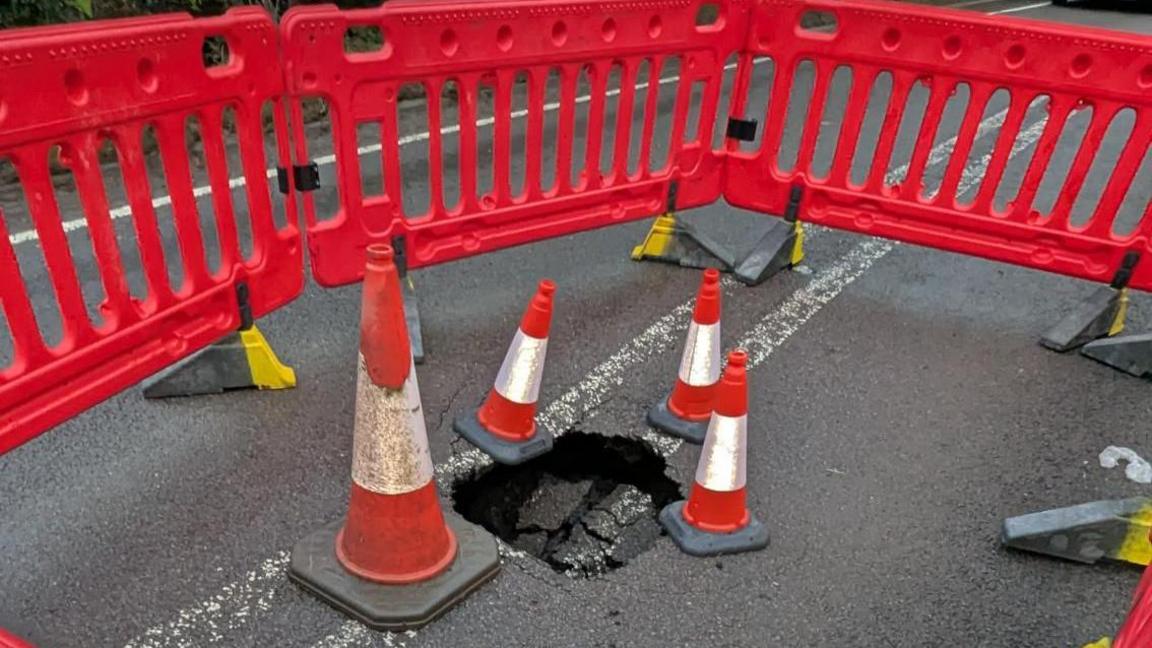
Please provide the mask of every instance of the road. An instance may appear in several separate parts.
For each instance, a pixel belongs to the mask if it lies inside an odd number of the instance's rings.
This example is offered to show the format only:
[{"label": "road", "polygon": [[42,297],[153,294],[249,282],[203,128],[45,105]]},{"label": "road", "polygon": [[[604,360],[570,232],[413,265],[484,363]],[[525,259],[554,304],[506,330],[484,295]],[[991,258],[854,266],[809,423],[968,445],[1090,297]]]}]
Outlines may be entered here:
[{"label": "road", "polygon": [[[0,624],[45,646],[549,646],[810,645],[833,646],[1073,646],[1095,639],[1118,626],[1139,572],[1122,566],[1079,566],[1003,551],[996,540],[1003,516],[1147,491],[1095,462],[1105,445],[1125,445],[1148,452],[1149,386],[1074,355],[1056,355],[1038,347],[1036,338],[1094,286],[1014,267],[835,232],[817,231],[803,267],[754,289],[725,285],[725,344],[744,344],[752,350],[749,481],[750,505],[769,526],[773,545],[760,553],[702,561],[680,554],[666,537],[622,568],[592,579],[572,579],[515,550],[505,550],[503,574],[441,620],[417,633],[374,634],[325,607],[284,578],[287,552],[300,537],[342,514],[349,482],[350,433],[359,296],[356,286],[326,291],[310,285],[300,300],[265,319],[260,325],[301,379],[296,390],[149,402],[131,389],[0,459]],[[418,373],[438,477],[444,495],[480,461],[451,431],[451,417],[481,400],[537,278],[548,275],[560,285],[542,403],[543,418],[559,431],[653,439],[643,412],[670,387],[697,273],[627,260],[646,224],[634,223],[478,257],[416,272],[430,361]],[[1004,0],[969,8],[1152,33],[1152,17]],[[724,242],[742,249],[763,218],[717,204],[686,216]],[[654,445],[667,460],[666,475],[682,485],[690,483],[697,451],[665,440]],[[1134,331],[1152,324],[1148,300],[1137,295],[1130,321]],[[417,145],[405,163],[414,178],[423,162]],[[417,117],[404,117],[407,135],[419,134]],[[18,247],[23,258],[36,256],[33,241]],[[30,284],[47,287],[43,275],[29,274]],[[1112,134],[1105,147],[1115,150],[1123,138]]]}]

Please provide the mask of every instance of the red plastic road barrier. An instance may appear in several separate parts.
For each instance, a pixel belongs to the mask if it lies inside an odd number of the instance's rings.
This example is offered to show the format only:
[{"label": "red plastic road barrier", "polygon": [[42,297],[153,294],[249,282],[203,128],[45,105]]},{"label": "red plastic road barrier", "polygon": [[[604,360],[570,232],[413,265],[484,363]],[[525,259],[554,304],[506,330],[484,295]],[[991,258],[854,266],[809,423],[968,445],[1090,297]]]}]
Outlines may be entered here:
[{"label": "red plastic road barrier", "polygon": [[[266,102],[279,103],[282,93],[275,26],[265,12],[253,8],[202,21],[178,15],[0,32],[0,66],[7,91],[0,100],[0,158],[17,172],[29,212],[22,225],[15,213],[0,218],[0,298],[15,354],[0,370],[0,453],[5,451],[238,328],[240,321],[235,285],[243,280],[249,286],[252,314],[258,317],[293,299],[301,290],[303,274],[299,236],[290,207],[287,227],[277,229],[273,219],[261,116]],[[191,117],[198,119],[214,218],[197,207],[185,131]],[[111,141],[131,213],[118,232],[99,149]],[[163,178],[146,170],[145,128],[153,132],[163,163]],[[49,158],[53,156],[75,181],[75,194],[55,188]],[[238,159],[227,160],[224,114],[235,114]],[[249,218],[236,212],[229,177],[242,177]],[[222,65],[209,67],[202,60],[206,39],[227,54]],[[179,255],[164,252],[164,229],[176,239]],[[244,254],[237,226],[250,240],[251,252]],[[281,136],[286,126],[280,110],[273,110]],[[37,268],[43,270],[38,285],[30,284]],[[72,212],[63,208],[68,199],[78,204]],[[79,229],[67,222],[78,219],[87,226]],[[37,241],[19,241],[30,231]]]},{"label": "red plastic road barrier", "polygon": [[[439,3],[422,0],[394,0],[377,9],[343,12],[331,6],[295,8],[283,17],[282,29],[289,88],[298,97],[320,97],[330,105],[341,200],[332,219],[320,219],[313,196],[303,196],[314,276],[323,285],[353,282],[363,273],[362,250],[370,242],[405,236],[408,266],[418,267],[652,215],[666,209],[671,181],[678,181],[678,207],[708,204],[719,197],[722,157],[710,148],[726,58],[743,44],[749,5],[733,0],[717,2],[722,18],[710,25],[696,26],[700,3],[693,0],[593,1],[575,3],[561,0]],[[426,117],[413,126],[397,119],[397,96],[421,88],[427,99]],[[349,29],[378,29],[385,44],[375,53],[345,53],[345,37]],[[359,156],[357,134],[360,126],[380,129],[381,151]],[[383,170],[383,194],[368,196],[361,182],[361,163]],[[427,161],[401,169],[401,137],[427,149]],[[442,121],[440,96],[448,83],[458,91],[459,109],[448,125]],[[306,164],[309,156],[298,103],[294,122],[297,164]],[[426,192],[428,206],[405,214],[407,192]],[[658,119],[658,103],[674,92],[674,108],[668,120]],[[587,101],[587,127],[576,132],[574,114]],[[670,143],[663,165],[654,156],[656,138]],[[558,92],[550,98],[546,92],[551,73],[559,76]],[[445,183],[459,186],[457,200],[444,199]],[[444,152],[447,137],[459,143],[457,156]],[[608,101],[617,107],[618,120],[604,118]],[[476,124],[478,117],[494,135],[487,141]],[[522,106],[514,105],[515,93],[527,93]],[[485,101],[492,102],[491,114],[479,114]],[[605,149],[611,150],[611,166],[604,169]],[[478,175],[478,159],[492,166]],[[699,96],[699,110],[690,110],[693,95]],[[522,163],[523,182],[512,188]],[[543,159],[543,152],[555,150],[554,159]]]},{"label": "red plastic road barrier", "polygon": [[[1152,225],[1152,205],[1143,202],[1127,223],[1116,217],[1148,152],[1152,122],[1152,39],[1146,36],[926,7],[859,0],[767,0],[756,5],[748,43],[753,55],[771,57],[775,72],[765,113],[747,115],[767,125],[760,148],[749,152],[732,145],[724,193],[729,202],[765,213],[782,214],[792,182],[806,184],[800,218],[817,223],[1099,281],[1110,281],[1126,252],[1148,253]],[[941,177],[925,173],[935,141],[956,137]],[[1034,151],[1024,174],[1007,172],[1014,145],[1028,156],[1026,132],[1035,127]],[[893,152],[903,120],[915,129],[915,146],[906,160],[897,160]],[[1126,143],[1114,164],[1095,162],[1105,133]],[[1008,110],[993,122],[994,144],[987,152],[973,146],[982,122],[1003,108]],[[884,114],[878,136],[866,137],[869,97],[876,92]],[[1130,286],[1152,289],[1152,258],[1138,264]],[[852,83],[845,106],[830,99],[836,76],[848,74]],[[1053,205],[1038,205],[1037,193],[1042,184],[1060,192]],[[821,139],[834,149],[830,165],[814,165]],[[958,126],[946,131],[941,125],[947,111],[963,109]],[[794,83],[800,65],[814,66],[814,83]],[[797,94],[812,101],[806,114],[788,107]],[[1054,156],[1059,141],[1071,142],[1071,161]],[[841,124],[837,132],[822,132],[821,123],[833,119]],[[787,137],[803,128],[799,141],[783,148]],[[740,78],[745,86],[754,77],[746,64]],[[1082,190],[1092,178],[1100,183],[1094,191]],[[975,186],[968,175],[980,168]]]},{"label": "red plastic road barrier", "polygon": [[16,636],[0,628],[0,648],[34,648],[33,646]]},{"label": "red plastic road barrier", "polygon": [[1124,624],[1119,632],[1113,644],[1113,648],[1145,648],[1152,645],[1152,567],[1148,567],[1145,571],[1135,593],[1131,610]]}]

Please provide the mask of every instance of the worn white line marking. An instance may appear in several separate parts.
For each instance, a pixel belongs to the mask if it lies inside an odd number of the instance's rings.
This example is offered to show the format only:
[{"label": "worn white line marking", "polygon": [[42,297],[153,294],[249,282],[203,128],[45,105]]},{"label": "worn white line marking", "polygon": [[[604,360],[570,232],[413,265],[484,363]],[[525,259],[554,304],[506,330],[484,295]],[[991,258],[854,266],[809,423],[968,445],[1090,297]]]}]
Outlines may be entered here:
[{"label": "worn white line marking", "polygon": [[227,632],[237,629],[248,623],[255,614],[269,611],[278,587],[285,579],[284,573],[289,561],[289,552],[283,551],[262,562],[242,579],[224,586],[216,595],[191,607],[181,610],[175,618],[167,623],[149,628],[142,634],[126,643],[124,648],[192,648],[225,642]]},{"label": "worn white line marking", "polygon": [[1013,13],[1050,6],[1052,2],[1042,2],[1023,6],[988,12],[989,15],[995,15]]}]

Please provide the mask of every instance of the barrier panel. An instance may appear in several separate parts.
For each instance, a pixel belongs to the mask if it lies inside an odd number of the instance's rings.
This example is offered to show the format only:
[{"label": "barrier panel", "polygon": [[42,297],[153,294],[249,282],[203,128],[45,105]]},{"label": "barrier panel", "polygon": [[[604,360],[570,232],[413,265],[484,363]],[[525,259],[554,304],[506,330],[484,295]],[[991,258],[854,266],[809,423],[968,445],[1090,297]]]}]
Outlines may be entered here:
[{"label": "barrier panel", "polygon": [[[734,0],[708,4],[704,15],[697,0],[509,1],[478,4],[395,0],[373,10],[341,11],[332,6],[293,9],[283,18],[282,29],[289,89],[296,97],[317,97],[328,104],[340,195],[327,218],[312,195],[302,197],[314,277],[325,286],[356,281],[363,273],[363,249],[368,243],[404,237],[409,267],[426,266],[536,240],[649,216],[664,211],[674,182],[679,207],[707,204],[718,199],[723,156],[711,146],[725,61],[744,44],[749,4]],[[357,30],[372,30],[382,44],[375,52],[347,52],[345,40]],[[311,161],[298,102],[294,122],[296,162],[302,166]],[[397,100],[423,94],[425,107],[412,116]],[[369,188],[362,180],[362,163],[383,176],[382,186]],[[428,161],[410,161],[402,148],[418,146]],[[360,145],[364,130],[379,132],[378,144]]]},{"label": "barrier panel", "polygon": [[[270,147],[286,159],[286,117],[274,107],[283,99],[275,26],[264,11],[253,8],[202,21],[178,15],[0,32],[0,64],[5,82],[0,99],[0,159],[20,184],[21,194],[0,196],[6,205],[23,196],[25,207],[9,208],[0,219],[0,296],[11,347],[0,363],[0,453],[9,449],[238,328],[241,321],[237,295],[239,284],[247,285],[252,314],[258,317],[293,299],[302,289],[303,273],[299,234],[290,202],[285,225],[274,222],[263,121],[274,117],[281,144]],[[124,194],[128,206],[114,206],[115,191]],[[194,186],[197,175],[207,176],[206,185]]]},{"label": "barrier panel", "polygon": [[[1142,164],[1146,167],[1152,123],[1152,41],[1146,36],[949,10],[858,0],[764,0],[755,6],[747,47],[771,78],[745,65],[740,80],[749,87],[738,108],[767,126],[758,143],[731,146],[724,195],[734,205],[774,214],[783,213],[792,183],[803,185],[802,220],[1098,281],[1110,281],[1128,252],[1147,253],[1152,226],[1147,184],[1134,183]],[[1131,287],[1152,289],[1152,263],[1137,263]],[[1113,158],[1099,147],[1104,141],[1123,142]]]}]

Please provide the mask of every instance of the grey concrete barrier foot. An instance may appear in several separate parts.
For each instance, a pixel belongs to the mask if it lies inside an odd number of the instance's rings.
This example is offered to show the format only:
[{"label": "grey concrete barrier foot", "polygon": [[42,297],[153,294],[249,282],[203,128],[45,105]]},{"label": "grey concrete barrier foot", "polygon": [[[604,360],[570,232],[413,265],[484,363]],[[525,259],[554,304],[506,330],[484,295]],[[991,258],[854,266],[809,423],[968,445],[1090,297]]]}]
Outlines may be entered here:
[{"label": "grey concrete barrier foot", "polygon": [[1041,336],[1040,344],[1046,348],[1059,352],[1065,352],[1075,349],[1100,338],[1117,334],[1123,325],[1127,301],[1127,296],[1124,290],[1105,286],[1100,288],[1078,304],[1070,313]]},{"label": "grey concrete barrier foot", "polygon": [[773,223],[734,270],[735,277],[744,284],[751,286],[759,285],[776,274],[795,265],[802,253],[799,248],[801,244],[801,227],[798,223],[786,220],[780,220]]},{"label": "grey concrete barrier foot", "polygon": [[1082,355],[1134,376],[1144,378],[1152,378],[1152,332],[1098,340],[1085,345],[1081,350]]},{"label": "grey concrete barrier foot", "polygon": [[1146,565],[1152,556],[1152,544],[1149,540],[1149,524],[1152,520],[1152,499],[1138,497],[1128,499],[1099,501],[1011,517],[1004,520],[1001,531],[1001,545],[1010,548],[1092,565],[1102,559],[1108,559]]}]

